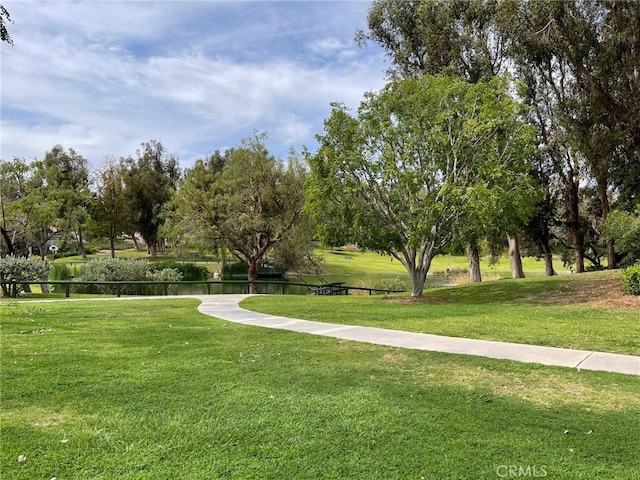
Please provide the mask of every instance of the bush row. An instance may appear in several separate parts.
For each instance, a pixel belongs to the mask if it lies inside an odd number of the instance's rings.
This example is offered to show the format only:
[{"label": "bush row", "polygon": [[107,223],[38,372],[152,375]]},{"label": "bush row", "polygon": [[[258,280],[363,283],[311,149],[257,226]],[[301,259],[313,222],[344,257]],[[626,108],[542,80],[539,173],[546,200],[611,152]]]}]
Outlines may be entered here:
[{"label": "bush row", "polygon": [[636,295],[640,295],[640,260],[636,264],[626,269],[623,275],[623,282],[626,294]]},{"label": "bush row", "polygon": [[[125,282],[146,281],[180,281],[183,277],[182,273],[173,268],[162,268],[143,260],[138,260],[115,258],[99,258],[87,262],[81,270],[80,280],[89,282],[100,282],[121,281]],[[122,294],[128,295],[143,294],[162,294],[162,286],[132,284],[132,285],[79,285],[74,289],[80,293],[94,293],[115,294],[118,290]]]}]

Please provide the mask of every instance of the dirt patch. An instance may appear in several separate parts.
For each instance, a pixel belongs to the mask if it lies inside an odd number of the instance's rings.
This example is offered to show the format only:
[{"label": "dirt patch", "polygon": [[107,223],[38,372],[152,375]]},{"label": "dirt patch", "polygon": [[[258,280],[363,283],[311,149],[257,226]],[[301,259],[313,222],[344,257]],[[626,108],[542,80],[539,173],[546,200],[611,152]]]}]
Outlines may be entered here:
[{"label": "dirt patch", "polygon": [[[521,298],[519,301],[545,303],[565,305],[581,305],[604,308],[631,310],[640,310],[640,296],[630,295],[625,294],[620,271],[604,271],[574,275],[563,281],[562,289]],[[384,302],[407,304],[420,304],[439,303],[455,301],[455,299],[445,298],[434,296],[412,297],[408,296],[386,297]]]},{"label": "dirt patch", "polygon": [[630,295],[625,294],[621,277],[619,272],[613,271],[611,272],[600,272],[590,278],[579,278],[568,291],[549,292],[531,297],[527,297],[526,300],[530,300],[560,304],[571,305],[583,305],[604,308],[627,309],[640,310],[640,296]]}]

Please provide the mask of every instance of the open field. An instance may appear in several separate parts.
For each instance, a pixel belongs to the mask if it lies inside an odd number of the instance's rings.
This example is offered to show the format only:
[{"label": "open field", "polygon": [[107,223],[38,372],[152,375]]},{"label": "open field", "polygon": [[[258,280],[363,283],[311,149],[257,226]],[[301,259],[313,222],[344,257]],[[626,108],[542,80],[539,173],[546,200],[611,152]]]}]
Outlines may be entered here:
[{"label": "open field", "polygon": [[166,299],[158,300],[48,303],[4,302],[1,319],[2,449],[0,463],[3,478],[179,479],[256,478],[488,479],[504,478],[511,467],[555,479],[596,478],[637,479],[640,465],[640,384],[636,377],[390,348],[228,323],[198,314],[195,300]]}]

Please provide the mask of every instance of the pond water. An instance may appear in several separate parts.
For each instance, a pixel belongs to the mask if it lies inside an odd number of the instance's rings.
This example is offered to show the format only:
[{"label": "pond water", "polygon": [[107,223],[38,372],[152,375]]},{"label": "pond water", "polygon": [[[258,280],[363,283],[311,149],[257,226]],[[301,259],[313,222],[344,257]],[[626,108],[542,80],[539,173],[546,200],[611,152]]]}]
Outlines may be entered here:
[{"label": "pond water", "polygon": [[[348,293],[369,295],[368,289],[386,289],[410,291],[411,283],[408,275],[342,275],[338,276],[326,276],[321,279],[315,276],[289,277],[262,281],[257,285],[259,294],[302,295],[311,294],[316,286],[322,283],[342,282],[344,286],[355,287]],[[244,294],[249,292],[247,282],[237,281],[232,283],[194,284],[172,285],[170,289],[170,294]],[[449,278],[445,275],[429,275],[424,288],[436,287],[450,285]]]}]

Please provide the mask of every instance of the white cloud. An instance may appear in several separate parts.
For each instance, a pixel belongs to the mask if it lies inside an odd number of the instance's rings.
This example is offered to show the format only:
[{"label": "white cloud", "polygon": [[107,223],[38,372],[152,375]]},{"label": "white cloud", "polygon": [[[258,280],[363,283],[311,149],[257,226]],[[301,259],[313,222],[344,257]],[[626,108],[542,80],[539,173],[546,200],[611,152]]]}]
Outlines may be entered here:
[{"label": "white cloud", "polygon": [[11,31],[15,45],[2,47],[2,121],[1,158],[39,158],[56,143],[74,149],[95,163],[108,153],[118,157],[134,154],[141,142],[157,139],[186,164],[223,146],[236,145],[255,130],[270,132],[269,147],[275,155],[285,156],[290,146],[312,145],[333,100],[356,107],[365,91],[380,88],[384,82],[382,57],[380,51],[361,51],[352,45],[353,32],[364,24],[367,4],[335,2],[242,2],[248,13],[244,15],[237,2],[142,2],[27,2],[23,7],[4,2],[16,23]]}]

